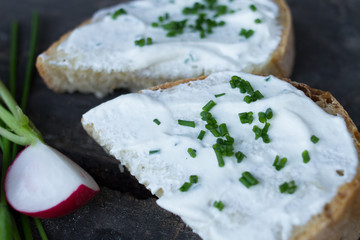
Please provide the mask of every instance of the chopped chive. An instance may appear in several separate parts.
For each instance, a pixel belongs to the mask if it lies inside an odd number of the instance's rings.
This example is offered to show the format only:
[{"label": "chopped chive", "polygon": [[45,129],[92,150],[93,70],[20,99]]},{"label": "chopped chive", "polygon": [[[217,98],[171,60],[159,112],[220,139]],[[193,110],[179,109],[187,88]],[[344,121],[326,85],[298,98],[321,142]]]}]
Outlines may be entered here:
[{"label": "chopped chive", "polygon": [[241,36],[243,36],[247,39],[251,37],[254,33],[254,30],[250,29],[246,30],[247,29],[242,28],[239,34]]},{"label": "chopped chive", "polygon": [[152,25],[152,27],[159,27],[159,24],[157,22],[153,22]]},{"label": "chopped chive", "polygon": [[219,125],[220,135],[222,136],[226,136],[224,135],[228,134],[228,130],[226,125],[227,124],[223,123]]},{"label": "chopped chive", "polygon": [[215,149],[214,149],[218,162],[219,167],[224,167],[225,164],[221,153],[219,150]]},{"label": "chopped chive", "polygon": [[271,108],[268,108],[265,113],[266,114],[266,118],[269,120],[273,117],[273,113]]},{"label": "chopped chive", "polygon": [[182,120],[178,120],[178,124],[184,126],[191,127],[195,128],[195,122],[193,121]]},{"label": "chopped chive", "polygon": [[315,145],[319,140],[319,138],[314,135],[311,136],[311,140]]},{"label": "chopped chive", "polygon": [[191,157],[194,158],[196,157],[196,150],[191,148],[188,148],[187,152],[188,152]]},{"label": "chopped chive", "polygon": [[243,124],[247,123],[250,124],[252,123],[254,118],[253,116],[253,112],[242,112],[244,113],[239,113],[238,115],[241,122]]},{"label": "chopped chive", "polygon": [[257,7],[253,4],[252,4],[248,7],[253,11],[257,11]]},{"label": "chopped chive", "polygon": [[204,130],[201,130],[197,138],[200,140],[202,140],[204,137],[206,133]]},{"label": "chopped chive", "polygon": [[160,153],[160,149],[156,150],[151,150],[149,151],[149,155],[153,154]]},{"label": "chopped chive", "polygon": [[242,177],[240,179],[239,177],[239,181],[247,188],[250,188],[251,186],[251,184],[245,179],[247,178]]},{"label": "chopped chive", "polygon": [[213,100],[210,100],[202,109],[207,112],[211,110],[216,104]]},{"label": "chopped chive", "polygon": [[259,112],[258,114],[259,120],[261,123],[265,123],[267,120],[266,114],[263,112]]},{"label": "chopped chive", "polygon": [[281,158],[277,155],[274,161],[273,165],[277,171],[279,171],[283,168],[284,168],[287,162],[287,158],[283,158],[279,159]]},{"label": "chopped chive", "polygon": [[264,80],[267,82],[271,79],[270,75],[269,77]]},{"label": "chopped chive", "polygon": [[190,183],[194,184],[197,183],[198,183],[198,176],[196,175],[191,175],[190,178]]},{"label": "chopped chive", "polygon": [[256,140],[261,137],[262,133],[262,129],[255,125],[252,130],[255,134],[255,140]]},{"label": "chopped chive", "polygon": [[220,137],[221,136],[219,132],[216,128],[212,129],[209,129],[210,132],[216,137]]},{"label": "chopped chive", "polygon": [[247,172],[243,172],[242,175],[251,185],[255,185],[258,184],[258,180],[254,178],[252,174],[251,173],[246,171]]},{"label": "chopped chive", "polygon": [[115,20],[118,16],[122,15],[127,14],[126,10],[125,10],[122,8],[119,9],[113,13],[112,18],[113,19]]},{"label": "chopped chive", "polygon": [[152,121],[158,125],[162,124],[161,123],[158,119],[155,119]]},{"label": "chopped chive", "polygon": [[294,181],[293,180],[289,182],[285,182],[279,186],[280,193],[285,193],[292,194],[296,191],[297,187]]},{"label": "chopped chive", "polygon": [[178,189],[182,192],[185,192],[189,190],[192,185],[192,183],[186,182]]},{"label": "chopped chive", "polygon": [[246,155],[239,151],[236,153],[235,152],[235,156],[236,158],[238,163],[240,163],[246,156]]},{"label": "chopped chive", "polygon": [[213,206],[219,210],[220,211],[222,211],[225,206],[222,201],[215,201],[213,205]]},{"label": "chopped chive", "polygon": [[215,97],[217,98],[225,95],[227,93],[223,93],[219,94],[216,94]]},{"label": "chopped chive", "polygon": [[308,151],[306,150],[302,152],[302,156],[303,160],[304,163],[308,163],[310,160],[310,156]]},{"label": "chopped chive", "polygon": [[245,187],[250,188],[250,187],[258,184],[259,183],[257,179],[254,178],[252,174],[246,171],[242,173],[242,177],[239,180]]},{"label": "chopped chive", "polygon": [[258,18],[253,21],[257,24],[263,23],[262,22],[262,20]]}]

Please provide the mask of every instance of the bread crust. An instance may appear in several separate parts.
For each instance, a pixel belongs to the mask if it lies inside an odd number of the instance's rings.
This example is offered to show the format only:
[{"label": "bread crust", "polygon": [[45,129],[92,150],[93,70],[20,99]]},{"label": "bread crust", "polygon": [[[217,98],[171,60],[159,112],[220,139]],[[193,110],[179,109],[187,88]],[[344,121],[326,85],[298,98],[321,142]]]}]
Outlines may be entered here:
[{"label": "bread crust", "polygon": [[[360,229],[360,195],[360,134],[356,126],[346,111],[330,92],[320,90],[312,88],[306,84],[292,81],[289,79],[283,78],[282,80],[287,82],[302,91],[326,112],[332,115],[340,115],[344,118],[347,127],[353,139],[357,152],[359,161],[356,174],[350,183],[346,183],[339,187],[337,194],[332,200],[324,206],[323,210],[320,214],[313,216],[309,222],[303,226],[296,226],[293,230],[290,240],[358,240]],[[206,79],[207,75],[202,77],[182,80],[165,83],[149,89],[153,90],[166,89],[177,85],[194,81]]]},{"label": "bread crust", "polygon": [[[101,97],[117,88],[125,87],[134,90],[146,88],[171,80],[178,80],[176,79],[170,79],[166,76],[145,76],[144,74],[149,68],[142,69],[132,72],[117,72],[113,71],[109,73],[95,71],[92,69],[83,69],[79,70],[63,65],[52,64],[52,61],[61,62],[61,58],[67,58],[65,53],[57,50],[58,46],[69,37],[72,31],[70,31],[65,34],[57,41],[52,44],[48,49],[37,57],[36,66],[40,75],[48,87],[56,92],[72,92],[77,91],[85,93],[94,93],[98,96]],[[292,18],[290,10],[285,0],[273,0],[279,7],[278,23],[283,27],[281,36],[281,40],[277,48],[265,63],[254,67],[250,73],[257,74],[272,74],[276,76],[285,77],[290,76],[293,67],[295,51],[294,50],[294,37],[292,23]],[[77,28],[90,23],[91,19],[82,23]]]}]

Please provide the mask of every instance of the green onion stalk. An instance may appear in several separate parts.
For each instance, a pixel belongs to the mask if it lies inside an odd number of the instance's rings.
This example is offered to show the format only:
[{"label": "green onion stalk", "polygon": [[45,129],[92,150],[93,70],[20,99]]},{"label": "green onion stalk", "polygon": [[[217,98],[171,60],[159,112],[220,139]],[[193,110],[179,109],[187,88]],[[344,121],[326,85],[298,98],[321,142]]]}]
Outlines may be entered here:
[{"label": "green onion stalk", "polygon": [[[3,240],[21,239],[19,232],[6,200],[4,188],[4,182],[6,171],[18,152],[18,144],[26,146],[42,140],[42,136],[23,112],[27,104],[31,80],[33,73],[39,18],[38,12],[34,12],[32,18],[32,23],[30,47],[26,75],[21,102],[21,109],[17,104],[14,98],[16,90],[16,69],[17,59],[18,27],[17,22],[12,23],[11,28],[10,68],[10,82],[9,80],[10,92],[0,79],[0,145],[3,156],[1,168],[0,217],[0,239]],[[20,219],[22,223],[24,236],[26,240],[33,239],[28,217],[20,213]],[[34,219],[36,225],[42,239],[47,240],[47,237],[39,219]],[[10,141],[14,143],[12,146]]]}]

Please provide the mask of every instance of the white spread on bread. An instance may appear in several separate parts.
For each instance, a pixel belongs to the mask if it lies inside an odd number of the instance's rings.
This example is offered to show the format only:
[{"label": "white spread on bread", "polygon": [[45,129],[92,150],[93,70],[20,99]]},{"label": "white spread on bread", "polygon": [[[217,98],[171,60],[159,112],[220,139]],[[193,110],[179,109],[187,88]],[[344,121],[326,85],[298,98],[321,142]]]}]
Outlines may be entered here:
[{"label": "white spread on bread", "polygon": [[[196,232],[204,239],[265,239],[269,240],[288,239],[291,235],[293,227],[304,225],[315,215],[323,211],[325,204],[331,201],[340,186],[352,180],[355,175],[358,162],[357,155],[353,141],[342,117],[327,114],[301,91],[286,82],[273,77],[266,81],[267,77],[259,76],[236,72],[213,73],[205,79],[179,85],[163,90],[145,90],[140,93],[127,94],[105,103],[87,112],[83,117],[83,125],[92,126],[99,142],[127,167],[133,175],[153,193],[161,197],[156,201],[160,206],[178,215]],[[233,150],[242,152],[247,156],[238,164],[235,157],[224,157],[225,167],[219,167],[212,145],[216,142],[216,138],[205,128],[205,122],[201,120],[200,113],[203,107],[210,99],[218,103],[210,111],[219,124],[226,123],[230,134],[235,140]],[[245,94],[240,93],[238,88],[231,89],[229,81],[234,74],[250,82],[254,89],[261,92],[265,98],[248,104],[243,101]],[[267,144],[260,139],[256,140],[252,129],[254,125],[263,126],[259,121],[257,113],[263,112],[268,108],[272,108],[273,115],[268,133],[271,142]],[[238,181],[244,171],[249,171],[260,183],[248,189]],[[280,194],[279,185],[292,180],[296,181],[297,189],[293,194]],[[238,113],[250,111],[254,112],[254,120],[252,124],[241,124]],[[186,193],[178,190],[188,180],[190,175],[197,175],[199,179]],[[286,166],[278,172],[272,165],[277,155],[288,158]],[[195,128],[178,125],[178,119],[195,121]],[[302,153],[308,149],[311,159],[306,165],[303,161]],[[213,206],[215,201],[221,201],[225,206],[221,212]],[[187,151],[188,147],[196,150],[196,157],[192,158]],[[201,130],[205,130],[206,134],[202,141],[196,138]],[[310,139],[313,134],[320,139],[315,145]],[[217,99],[213,95],[227,93]],[[148,154],[153,150],[161,150],[155,154]],[[154,124],[153,119],[157,119],[162,123]]]},{"label": "white spread on bread", "polygon": [[[244,0],[238,1],[218,0],[218,5],[227,5],[228,13],[214,18],[217,22],[224,21],[226,25],[213,28],[213,33],[207,34],[205,38],[201,38],[199,32],[186,27],[183,33],[173,37],[166,37],[167,31],[161,27],[153,27],[151,23],[158,22],[158,17],[168,13],[170,18],[162,23],[187,19],[187,25],[193,24],[198,15],[183,15],[182,10],[186,7],[192,7],[195,2],[205,3],[207,1],[195,0],[154,0],[142,1],[138,0],[116,5],[116,6],[98,11],[93,17],[89,23],[76,29],[58,46],[58,50],[63,50],[68,55],[60,61],[51,60],[53,64],[75,66],[76,69],[110,72],[130,72],[148,68],[148,72],[143,73],[144,78],[156,71],[161,77],[164,73],[168,79],[184,78],[203,75],[222,70],[241,70],[250,71],[254,68],[266,64],[272,53],[278,47],[281,37],[281,27],[278,20],[278,6],[271,0]],[[143,38],[152,38],[153,44],[142,47],[137,46],[133,42]],[[248,38],[239,35],[241,29],[253,30],[254,34]],[[122,7],[127,13],[113,19],[111,15]],[[208,17],[212,18],[216,12],[208,10],[204,10]],[[256,7],[256,12],[250,8],[251,3]],[[255,19],[260,19],[261,23],[255,23]]]}]

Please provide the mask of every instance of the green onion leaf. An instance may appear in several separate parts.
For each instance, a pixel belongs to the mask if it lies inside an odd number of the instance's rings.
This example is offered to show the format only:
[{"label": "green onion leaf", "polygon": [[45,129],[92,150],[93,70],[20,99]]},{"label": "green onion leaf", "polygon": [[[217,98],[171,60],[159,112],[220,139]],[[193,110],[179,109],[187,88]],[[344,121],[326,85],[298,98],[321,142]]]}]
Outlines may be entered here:
[{"label": "green onion leaf", "polygon": [[253,11],[257,11],[257,7],[253,4],[252,4],[248,7]]},{"label": "green onion leaf", "polygon": [[283,168],[284,168],[287,162],[287,158],[283,158],[279,159],[281,158],[277,155],[273,164],[273,165],[277,171],[279,171]]},{"label": "green onion leaf", "polygon": [[204,137],[206,133],[205,131],[201,130],[197,138],[200,140],[202,140]]},{"label": "green onion leaf", "polygon": [[272,118],[273,117],[273,113],[271,108],[268,108],[265,113],[266,115],[266,117],[268,120]]},{"label": "green onion leaf", "polygon": [[243,36],[247,39],[251,37],[254,33],[254,30],[250,29],[246,30],[247,29],[242,28],[239,34],[241,36]]},{"label": "green onion leaf", "polygon": [[222,211],[225,206],[222,201],[215,201],[213,205],[213,206],[219,210],[220,211]]},{"label": "green onion leaf", "polygon": [[224,135],[228,134],[228,130],[226,125],[227,124],[223,123],[219,125],[220,135],[222,136],[226,136]]},{"label": "green onion leaf", "polygon": [[308,151],[306,150],[302,152],[302,156],[303,160],[304,163],[308,163],[310,160],[310,156]]},{"label": "green onion leaf", "polygon": [[292,194],[296,191],[297,187],[294,181],[293,180],[289,182],[285,182],[279,186],[280,193],[285,193]]},{"label": "green onion leaf", "polygon": [[250,124],[252,123],[254,118],[253,116],[253,112],[242,112],[244,113],[239,113],[238,115],[241,122],[243,124],[247,123]]},{"label": "green onion leaf", "polygon": [[265,123],[267,120],[266,114],[263,112],[259,112],[258,114],[259,120],[261,123]]},{"label": "green onion leaf", "polygon": [[225,95],[227,93],[223,93],[219,94],[216,94],[215,97],[217,98]]},{"label": "green onion leaf", "polygon": [[185,192],[189,190],[192,185],[192,183],[186,182],[178,189],[182,192]]},{"label": "green onion leaf", "polygon": [[187,150],[189,154],[192,158],[195,158],[196,156],[196,150],[191,148],[187,148],[189,149]]},{"label": "green onion leaf", "polygon": [[214,149],[218,162],[219,167],[224,167],[225,164],[221,153],[219,150],[215,149]]},{"label": "green onion leaf", "polygon": [[182,120],[178,120],[178,124],[184,126],[191,127],[195,128],[195,122],[193,121]]},{"label": "green onion leaf", "polygon": [[118,16],[123,15],[128,13],[122,8],[121,8],[119,9],[113,13],[112,18],[113,19],[115,20]]},{"label": "green onion leaf", "polygon": [[311,136],[311,140],[315,145],[319,140],[319,138],[314,135]]},{"label": "green onion leaf", "polygon": [[257,24],[263,23],[262,22],[262,20],[258,18],[253,21]]},{"label": "green onion leaf", "polygon": [[235,157],[236,157],[238,163],[240,163],[246,156],[246,155],[239,151],[235,153]]},{"label": "green onion leaf", "polygon": [[155,119],[152,121],[158,125],[162,124],[161,123],[158,119]]},{"label": "green onion leaf", "polygon": [[211,110],[216,104],[213,100],[210,100],[202,109],[202,110],[207,112]]},{"label": "green onion leaf", "polygon": [[196,175],[191,175],[190,178],[190,183],[194,184],[197,183],[198,183],[198,176]]},{"label": "green onion leaf", "polygon": [[153,154],[160,153],[160,149],[156,150],[151,150],[149,151],[149,155]]}]

